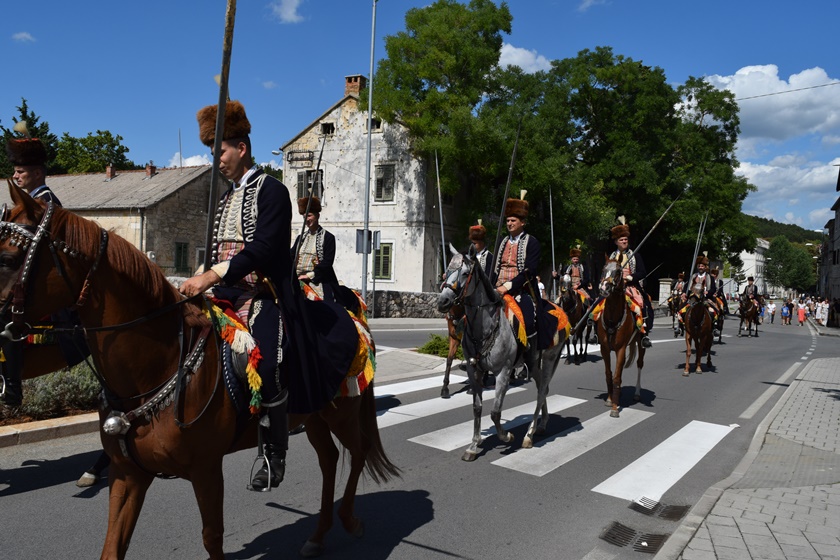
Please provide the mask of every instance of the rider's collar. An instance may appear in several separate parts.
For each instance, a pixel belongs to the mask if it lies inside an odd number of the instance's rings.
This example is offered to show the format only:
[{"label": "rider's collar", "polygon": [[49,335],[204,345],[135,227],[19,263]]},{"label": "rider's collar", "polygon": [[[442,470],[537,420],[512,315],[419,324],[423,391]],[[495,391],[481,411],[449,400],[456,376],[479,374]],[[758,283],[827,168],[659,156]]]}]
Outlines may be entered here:
[{"label": "rider's collar", "polygon": [[523,232],[525,231],[521,232],[516,236],[509,236],[508,240],[510,244],[518,243],[519,239],[520,241],[525,232]]}]

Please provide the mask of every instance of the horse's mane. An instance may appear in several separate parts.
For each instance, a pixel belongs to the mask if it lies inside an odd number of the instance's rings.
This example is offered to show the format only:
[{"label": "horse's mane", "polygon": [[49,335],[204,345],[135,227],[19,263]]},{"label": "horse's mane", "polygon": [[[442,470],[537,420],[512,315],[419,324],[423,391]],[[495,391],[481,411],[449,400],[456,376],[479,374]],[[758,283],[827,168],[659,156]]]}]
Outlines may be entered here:
[{"label": "horse's mane", "polygon": [[482,267],[471,250],[468,256],[473,263],[474,269],[484,290],[493,302],[500,302],[501,298],[496,291]]},{"label": "horse's mane", "polygon": [[[154,300],[169,304],[181,298],[176,289],[166,278],[161,269],[149,261],[147,257],[135,247],[119,235],[109,232],[107,249],[103,258],[114,272],[130,280],[137,285]],[[89,260],[94,263],[100,250],[101,238],[101,227],[93,221],[86,219],[57,206],[53,218],[53,232],[63,232],[65,244]],[[207,321],[198,306],[185,304],[184,314],[188,325],[197,326]]]}]

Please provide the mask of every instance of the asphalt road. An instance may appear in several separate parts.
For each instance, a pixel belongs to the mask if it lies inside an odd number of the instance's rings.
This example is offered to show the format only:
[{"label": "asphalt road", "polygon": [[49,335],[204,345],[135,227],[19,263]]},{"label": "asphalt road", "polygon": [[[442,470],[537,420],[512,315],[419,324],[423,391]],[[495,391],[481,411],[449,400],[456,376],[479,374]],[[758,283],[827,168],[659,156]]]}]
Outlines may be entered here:
[{"label": "asphalt road", "polygon": [[[366,523],[367,534],[358,541],[335,526],[327,541],[330,559],[565,559],[652,558],[648,554],[606,542],[598,537],[613,521],[650,535],[668,535],[679,522],[648,516],[628,508],[631,499],[620,495],[652,496],[664,505],[692,506],[710,486],[727,477],[745,453],[756,428],[784,391],[786,379],[810,359],[837,356],[836,340],[817,337],[807,328],[766,325],[759,338],[737,338],[728,322],[723,345],[714,345],[714,370],[683,378],[684,343],[660,325],[653,333],[654,346],[646,355],[641,403],[631,401],[636,367],[625,370],[623,411],[620,419],[605,419],[603,362],[594,356],[580,366],[560,365],[549,392],[570,402],[568,408],[552,414],[547,433],[534,450],[518,449],[526,426],[514,428],[515,442],[507,446],[491,435],[486,438],[481,456],[472,464],[459,460],[465,444],[448,451],[417,442],[472,419],[471,407],[456,394],[441,412],[421,412],[442,402],[435,381],[427,388],[383,384],[378,386],[381,434],[388,455],[404,470],[402,478],[381,486],[363,481],[355,506]],[[72,483],[98,454],[98,435],[89,435],[0,449],[0,523],[4,559],[96,558],[101,550],[107,519],[107,488],[78,489]],[[320,482],[315,456],[304,435],[292,437],[286,481],[274,492],[262,494],[245,491],[254,452],[242,452],[226,457],[226,554],[229,559],[293,558],[315,524]],[[177,480],[159,480],[151,488],[129,551],[129,559],[204,558],[198,513],[189,483]],[[429,335],[423,331],[376,333],[379,346],[415,346]],[[533,406],[536,388],[527,383],[508,393],[503,410]]]}]

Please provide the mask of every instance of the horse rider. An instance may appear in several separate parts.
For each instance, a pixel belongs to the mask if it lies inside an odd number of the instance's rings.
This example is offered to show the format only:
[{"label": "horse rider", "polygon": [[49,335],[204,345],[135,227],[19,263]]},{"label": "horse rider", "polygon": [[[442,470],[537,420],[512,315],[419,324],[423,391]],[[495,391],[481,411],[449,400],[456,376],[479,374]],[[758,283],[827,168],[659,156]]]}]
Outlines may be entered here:
[{"label": "horse rider", "polygon": [[747,278],[747,284],[742,293],[742,298],[746,297],[757,305],[757,316],[760,316],[763,306],[763,300],[759,292],[757,287],[754,283],[754,277],[751,276]]},{"label": "horse rider", "polygon": [[684,272],[679,272],[677,279],[674,280],[671,285],[671,299],[675,299],[676,301],[680,301],[681,297],[685,290],[685,276]]},{"label": "horse rider", "polygon": [[[704,254],[697,257],[695,265],[697,270],[692,276],[688,285],[688,291],[681,296],[682,302],[687,302],[689,294],[693,293],[695,286],[700,286],[700,294],[711,315],[713,326],[716,322],[716,318],[720,312],[717,307],[715,295],[717,288],[716,283],[707,269],[709,262],[708,258]],[[680,311],[679,316],[680,322],[684,322],[685,313],[688,307],[686,304]],[[713,333],[714,338],[719,336],[719,332],[715,326]]]},{"label": "horse rider", "polygon": [[298,199],[298,210],[305,223],[305,231],[297,237],[292,247],[292,259],[297,253],[297,260],[295,264],[295,273],[302,284],[310,286],[320,299],[333,298],[334,287],[338,282],[333,267],[336,249],[336,244],[334,235],[323,228],[319,223],[322,207],[319,198],[313,196]]},{"label": "horse rider", "polygon": [[[7,157],[14,169],[12,180],[36,200],[61,206],[59,199],[46,184],[46,168],[47,154],[44,146],[40,139],[30,137],[23,121],[24,138],[9,138],[6,144]],[[4,385],[3,401],[7,406],[16,407],[21,405],[23,396],[22,386],[23,358],[24,341],[3,341],[2,355],[4,359],[0,363]],[[84,335],[71,335],[59,333],[56,338],[63,355],[69,366],[76,365],[85,359],[89,352]],[[81,323],[76,312],[69,310],[63,310],[49,317],[52,323],[77,326]]]},{"label": "horse rider", "polygon": [[538,351],[550,346],[553,335],[547,326],[543,326],[542,299],[539,295],[537,276],[540,263],[540,245],[537,239],[524,231],[529,214],[529,204],[524,198],[526,191],[522,190],[520,199],[508,198],[505,205],[505,224],[508,235],[501,241],[497,251],[492,282],[500,296],[510,295],[521,312],[528,338],[525,360],[530,376],[535,370]]},{"label": "horse rider", "polygon": [[715,286],[715,298],[718,308],[722,311],[724,315],[729,315],[729,310],[725,299],[724,284],[722,279],[720,279],[720,271],[717,267],[710,270]]},{"label": "horse rider", "polygon": [[478,263],[489,279],[491,278],[494,264],[494,254],[488,250],[486,243],[486,228],[481,224],[481,220],[478,220],[478,224],[469,227],[469,239],[474,249]]},{"label": "horse rider", "polygon": [[565,268],[561,267],[562,272],[553,271],[553,277],[557,279],[564,275],[569,275],[571,279],[572,289],[581,296],[584,306],[588,308],[591,303],[591,296],[590,291],[592,288],[589,273],[585,266],[580,262],[581,252],[580,245],[570,249],[570,263]]},{"label": "horse rider", "polygon": [[653,310],[650,300],[645,293],[642,282],[646,275],[646,271],[642,257],[629,248],[630,227],[624,222],[624,216],[619,216],[619,224],[611,229],[611,236],[617,248],[609,258],[618,262],[619,266],[622,267],[626,294],[643,310],[644,318],[641,343],[644,348],[650,348],[652,344],[649,338],[653,322]]}]

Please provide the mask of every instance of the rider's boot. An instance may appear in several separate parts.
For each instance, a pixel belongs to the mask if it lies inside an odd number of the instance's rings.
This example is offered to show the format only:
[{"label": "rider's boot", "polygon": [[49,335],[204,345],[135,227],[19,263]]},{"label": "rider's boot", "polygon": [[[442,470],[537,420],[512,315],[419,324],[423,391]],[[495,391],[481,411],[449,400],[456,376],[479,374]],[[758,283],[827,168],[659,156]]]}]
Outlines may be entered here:
[{"label": "rider's boot", "polygon": [[22,380],[21,375],[23,363],[22,346],[19,342],[11,342],[2,349],[5,357],[5,361],[2,366],[3,388],[2,399],[5,405],[11,407],[19,407],[22,403]]},{"label": "rider's boot", "polygon": [[[269,405],[267,413],[261,418],[259,427],[264,443],[265,462],[254,476],[251,482],[252,488],[257,491],[266,491],[268,487],[275,488],[284,480],[286,452],[288,448],[288,427],[287,410],[288,396],[284,390],[281,400],[273,406]],[[270,484],[269,481],[269,465],[270,469]]]},{"label": "rider's boot", "polygon": [[646,333],[643,333],[641,339],[642,347],[646,348],[650,348],[652,347],[652,343],[650,339]]}]

